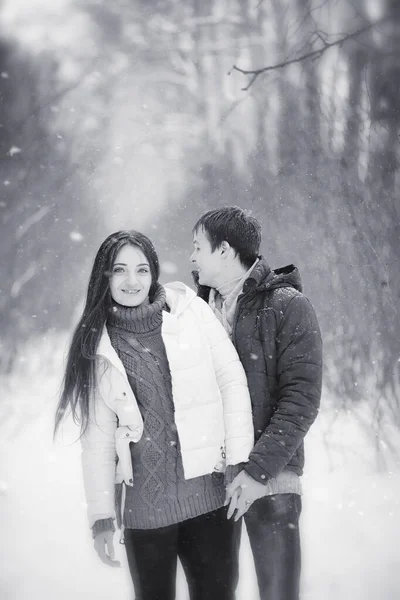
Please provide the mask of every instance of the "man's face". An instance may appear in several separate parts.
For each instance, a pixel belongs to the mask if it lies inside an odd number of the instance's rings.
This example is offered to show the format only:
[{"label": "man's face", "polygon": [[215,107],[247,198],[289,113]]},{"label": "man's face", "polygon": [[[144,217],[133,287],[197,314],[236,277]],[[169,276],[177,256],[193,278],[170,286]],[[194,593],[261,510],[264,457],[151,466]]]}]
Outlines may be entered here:
[{"label": "man's face", "polygon": [[194,250],[190,258],[191,262],[194,263],[196,270],[198,270],[200,285],[205,285],[214,288],[216,288],[223,283],[222,279],[222,275],[224,263],[220,248],[215,249],[212,253],[210,242],[203,229],[199,229],[194,235],[193,240]]}]

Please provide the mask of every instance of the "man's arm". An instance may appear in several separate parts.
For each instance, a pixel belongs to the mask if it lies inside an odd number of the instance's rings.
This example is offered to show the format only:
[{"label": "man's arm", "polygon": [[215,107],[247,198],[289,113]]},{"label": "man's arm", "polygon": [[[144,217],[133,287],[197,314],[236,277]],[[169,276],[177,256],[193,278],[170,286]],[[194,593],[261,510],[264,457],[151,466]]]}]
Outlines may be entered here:
[{"label": "man's arm", "polygon": [[274,478],[283,470],[301,443],[317,415],[320,403],[322,380],[322,343],[320,331],[314,308],[304,295],[296,295],[287,304],[277,331],[276,342],[277,364],[277,407],[268,426],[257,442],[245,467],[246,472],[258,482],[266,484],[270,478]]}]

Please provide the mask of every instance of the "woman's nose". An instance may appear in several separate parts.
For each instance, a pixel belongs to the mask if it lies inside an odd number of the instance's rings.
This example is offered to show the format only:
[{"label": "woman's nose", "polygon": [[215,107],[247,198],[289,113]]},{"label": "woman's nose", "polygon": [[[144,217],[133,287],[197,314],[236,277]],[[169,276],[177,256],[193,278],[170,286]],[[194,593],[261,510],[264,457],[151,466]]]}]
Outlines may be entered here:
[{"label": "woman's nose", "polygon": [[195,262],[194,251],[190,257],[190,261],[193,263]]},{"label": "woman's nose", "polygon": [[127,280],[128,286],[129,284],[132,288],[133,287],[137,284],[137,279],[136,275],[131,273],[128,277]]}]

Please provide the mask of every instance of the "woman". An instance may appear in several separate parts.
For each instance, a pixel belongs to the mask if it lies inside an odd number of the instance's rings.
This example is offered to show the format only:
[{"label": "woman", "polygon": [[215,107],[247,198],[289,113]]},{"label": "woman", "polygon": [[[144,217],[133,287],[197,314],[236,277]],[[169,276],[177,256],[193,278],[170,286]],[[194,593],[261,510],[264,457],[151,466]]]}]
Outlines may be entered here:
[{"label": "woman", "polygon": [[115,566],[113,545],[114,517],[121,526],[130,570],[137,598],[144,600],[173,600],[175,596],[176,565],[178,555],[185,571],[191,599],[231,599],[234,595],[233,560],[235,525],[225,514],[225,480],[234,478],[235,465],[247,460],[253,445],[253,431],[250,398],[242,365],[224,329],[205,302],[183,283],[159,284],[159,261],[151,241],[137,231],[120,231],[108,237],[101,246],[94,261],[84,311],[73,337],[69,353],[63,389],[56,416],[56,430],[68,407],[81,423],[82,460],[89,519],[97,552],[104,562]]}]

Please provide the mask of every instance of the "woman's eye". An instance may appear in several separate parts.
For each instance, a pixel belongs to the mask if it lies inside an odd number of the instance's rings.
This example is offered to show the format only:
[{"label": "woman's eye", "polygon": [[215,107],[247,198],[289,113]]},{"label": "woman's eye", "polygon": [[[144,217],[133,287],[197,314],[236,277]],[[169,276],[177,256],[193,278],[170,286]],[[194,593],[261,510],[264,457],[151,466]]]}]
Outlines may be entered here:
[{"label": "woman's eye", "polygon": [[121,267],[116,267],[113,269],[113,273],[121,273],[123,272],[123,268]]},{"label": "woman's eye", "polygon": [[143,274],[147,274],[149,271],[149,270],[145,268],[141,268],[140,270],[139,268],[139,273]]}]

